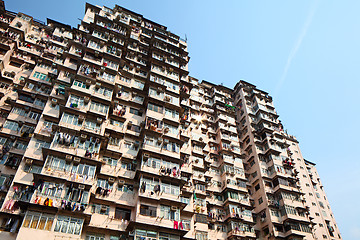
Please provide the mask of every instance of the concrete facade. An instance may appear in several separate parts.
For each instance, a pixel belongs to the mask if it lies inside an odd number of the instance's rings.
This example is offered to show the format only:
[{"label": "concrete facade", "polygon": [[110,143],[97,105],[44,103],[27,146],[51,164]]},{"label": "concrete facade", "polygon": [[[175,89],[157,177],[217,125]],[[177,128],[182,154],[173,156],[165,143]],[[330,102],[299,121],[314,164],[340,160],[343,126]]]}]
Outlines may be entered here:
[{"label": "concrete facade", "polygon": [[131,239],[142,240],[221,239],[342,239],[314,164],[302,158],[297,139],[285,132],[276,112],[270,96],[249,83],[241,80],[234,89],[189,77],[187,43],[165,27],[120,6],[110,8],[86,4],[84,18],[77,28],[49,19],[44,23],[24,14],[7,11],[0,1],[0,144],[1,148],[0,169],[0,239],[62,239],[110,240]]}]

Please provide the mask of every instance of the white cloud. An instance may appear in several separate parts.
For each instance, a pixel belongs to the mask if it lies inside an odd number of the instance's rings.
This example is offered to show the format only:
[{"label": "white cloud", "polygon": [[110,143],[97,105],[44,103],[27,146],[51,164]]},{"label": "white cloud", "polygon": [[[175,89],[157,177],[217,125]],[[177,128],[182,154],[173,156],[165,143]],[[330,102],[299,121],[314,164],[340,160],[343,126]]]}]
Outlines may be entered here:
[{"label": "white cloud", "polygon": [[360,227],[352,227],[350,231],[350,232],[352,239],[360,239]]},{"label": "white cloud", "polygon": [[282,75],[277,84],[274,92],[274,96],[276,96],[279,92],[286,79],[292,61],[299,49],[306,35],[310,25],[312,23],[319,1],[320,0],[318,0],[313,4],[311,6],[308,15],[300,34],[295,44],[291,50],[289,55]]}]

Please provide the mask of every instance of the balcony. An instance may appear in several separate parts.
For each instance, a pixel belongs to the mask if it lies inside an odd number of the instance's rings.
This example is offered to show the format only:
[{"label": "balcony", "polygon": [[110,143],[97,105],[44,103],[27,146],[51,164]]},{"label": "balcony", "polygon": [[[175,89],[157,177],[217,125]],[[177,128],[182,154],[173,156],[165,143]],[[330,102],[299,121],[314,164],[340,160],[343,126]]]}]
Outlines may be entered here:
[{"label": "balcony", "polygon": [[[95,195],[95,198],[113,202],[113,203],[134,207],[136,206],[136,202],[134,200],[135,196],[135,192],[131,191],[127,192],[116,190],[111,191],[108,195],[104,196],[101,194],[96,194],[96,189],[94,188],[92,188],[91,193]],[[114,185],[113,189],[115,187]]]},{"label": "balcony", "polygon": [[137,214],[136,217],[136,219],[134,220],[136,223],[148,225],[152,227],[153,228],[159,228],[157,227],[165,228],[169,231],[173,232],[174,233],[180,233],[181,235],[185,234],[188,230],[183,227],[184,228],[179,227],[179,221],[176,221],[177,223],[178,228],[176,230],[174,227],[175,221],[173,220],[164,219],[163,217],[152,217],[139,214]]},{"label": "balcony", "polygon": [[[129,225],[130,221],[126,220],[115,219],[113,216],[109,217],[111,216],[95,213],[91,213],[92,216],[89,224],[88,227],[104,229],[109,230],[125,232],[128,225]],[[103,224],[106,222],[106,225]]]},{"label": "balcony", "polygon": [[233,229],[227,234],[228,238],[234,237],[247,238],[251,238],[255,239],[256,237],[256,235],[253,229],[250,230],[252,231],[247,231],[239,229]]},{"label": "balcony", "polygon": [[41,175],[53,177],[52,178],[62,179],[70,182],[74,182],[76,183],[89,185],[91,186],[95,184],[95,179],[93,178],[91,178],[86,175],[77,174],[69,172],[64,172],[64,170],[59,170],[52,168],[48,167],[44,167],[42,171],[41,170]]}]

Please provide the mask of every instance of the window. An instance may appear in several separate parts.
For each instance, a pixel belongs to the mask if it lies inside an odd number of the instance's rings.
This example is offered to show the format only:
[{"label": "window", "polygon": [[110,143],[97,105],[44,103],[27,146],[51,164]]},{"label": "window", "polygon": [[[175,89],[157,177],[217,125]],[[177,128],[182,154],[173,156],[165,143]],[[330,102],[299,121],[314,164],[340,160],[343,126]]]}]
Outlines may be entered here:
[{"label": "window", "polygon": [[40,113],[30,112],[28,117],[37,121],[38,121],[41,115]]},{"label": "window", "polygon": [[34,105],[41,106],[39,107],[44,107],[46,103],[46,101],[41,99],[38,99],[38,98],[34,100]]},{"label": "window", "polygon": [[114,217],[115,219],[126,220],[130,220],[131,214],[131,210],[121,208],[117,207],[116,207],[115,211],[115,215]]},{"label": "window", "polygon": [[322,215],[325,217],[327,217],[327,213],[323,210],[322,211]]},{"label": "window", "polygon": [[31,97],[27,95],[21,94],[19,94],[19,100],[21,100],[29,103],[33,103],[34,101],[35,100]]},{"label": "window", "polygon": [[83,219],[76,218],[72,217],[62,216],[58,216],[56,222],[54,230],[56,232],[66,233],[71,234],[80,235],[82,227],[83,221]]},{"label": "window", "polygon": [[208,223],[207,218],[207,216],[203,214],[195,214],[195,222],[206,223]]},{"label": "window", "polygon": [[157,234],[158,236],[157,232],[144,230],[138,229],[137,228],[135,232],[136,236],[134,239],[138,240],[143,239],[149,239],[153,240],[157,239]]},{"label": "window", "polygon": [[110,119],[110,124],[117,127],[123,127],[124,123],[116,120]]},{"label": "window", "polygon": [[131,83],[131,79],[130,79],[126,77],[122,76],[121,75],[120,80],[127,83]]},{"label": "window", "polygon": [[130,106],[130,113],[131,113],[138,116],[142,116],[143,113],[139,110],[134,108],[131,108]]},{"label": "window", "polygon": [[108,165],[112,166],[116,166],[118,162],[118,159],[113,158],[104,156],[103,159],[104,162]]},{"label": "window", "polygon": [[42,196],[53,197],[61,197],[61,195],[63,191],[63,186],[59,184],[56,184],[52,182],[44,182],[39,190],[39,192]]},{"label": "window", "polygon": [[119,65],[114,62],[107,59],[104,59],[103,61],[103,65],[114,69],[117,69]]},{"label": "window", "polygon": [[34,212],[28,212],[25,217],[23,223],[22,227],[35,229],[42,230],[50,231],[52,227],[54,220],[54,216],[52,215],[45,214]]},{"label": "window", "polygon": [[109,106],[104,105],[100,103],[95,102],[91,102],[90,109],[101,113],[107,114],[109,107]]},{"label": "window", "polygon": [[39,72],[35,72],[33,75],[33,77],[41,80],[48,81],[50,80],[47,75],[48,74],[41,73]]},{"label": "window", "polygon": [[42,166],[33,165],[29,165],[27,164],[25,165],[24,166],[24,172],[33,173],[38,173],[38,175],[41,171],[42,169]]},{"label": "window", "polygon": [[149,94],[150,96],[154,96],[158,98],[161,98],[161,100],[164,96],[164,92],[160,91],[157,91],[159,90],[153,88],[149,88]]},{"label": "window", "polygon": [[89,89],[89,86],[82,82],[78,80],[74,80],[73,85],[81,88],[88,89]]},{"label": "window", "polygon": [[280,215],[278,211],[273,209],[269,209],[271,210],[271,215],[278,217],[280,217]]},{"label": "window", "polygon": [[63,115],[61,119],[61,122],[67,123],[72,125],[81,126],[83,125],[78,121],[78,116],[72,115],[67,113],[63,113]]},{"label": "window", "polygon": [[174,195],[178,196],[180,193],[180,187],[175,185],[164,183],[162,183],[161,186],[161,190],[162,192],[167,194]]},{"label": "window", "polygon": [[258,200],[259,204],[263,203],[263,200],[261,196]]},{"label": "window", "polygon": [[136,96],[133,96],[133,101],[136,102],[141,103],[142,104],[144,100],[144,97],[138,95],[134,95]]},{"label": "window", "polygon": [[24,142],[18,141],[17,141],[14,146],[16,149],[23,150],[25,151],[27,147],[28,144]]},{"label": "window", "polygon": [[74,95],[70,95],[69,104],[70,102],[70,107],[76,107],[74,108],[83,107],[84,105],[84,98]]},{"label": "window", "polygon": [[161,233],[160,231],[159,236],[159,240],[180,240],[180,236],[176,235],[172,235],[167,233]]},{"label": "window", "polygon": [[133,185],[129,184],[119,184],[117,190],[118,188],[118,191],[124,192],[132,194],[133,193],[133,189],[134,189]]},{"label": "window", "polygon": [[145,84],[144,83],[144,82],[136,80],[134,80],[134,87],[139,89],[142,90],[143,89]]},{"label": "window", "polygon": [[0,145],[5,145],[5,143],[6,143],[8,139],[3,137],[0,137]]},{"label": "window", "polygon": [[17,131],[19,130],[19,126],[17,122],[9,121],[7,120],[4,125],[3,128],[9,129],[13,131]]},{"label": "window", "polygon": [[143,215],[152,217],[156,217],[156,214],[157,208],[155,207],[145,205],[141,205],[140,208],[140,214]]},{"label": "window", "polygon": [[206,240],[208,239],[208,235],[207,232],[197,231],[196,231],[195,235],[195,239],[198,240]]},{"label": "window", "polygon": [[18,115],[22,116],[26,116],[27,114],[25,110],[21,108],[13,107],[12,111],[11,112]]},{"label": "window", "polygon": [[120,146],[121,144],[121,138],[114,137],[110,136],[109,139],[109,140],[108,144],[111,145],[116,146]]},{"label": "window", "polygon": [[100,130],[100,125],[97,123],[93,121],[87,120],[86,119],[84,127],[89,130],[96,131],[94,132],[99,132]]},{"label": "window", "polygon": [[179,112],[178,112],[175,110],[173,110],[165,108],[165,115],[169,116],[167,117],[175,118],[179,118]]},{"label": "window", "polygon": [[164,142],[163,147],[163,149],[173,152],[179,153],[180,149],[180,145],[176,143],[170,142],[166,144]]},{"label": "window", "polygon": [[49,156],[46,165],[47,167],[52,169],[60,171],[69,172],[70,170],[70,164],[63,159],[56,157]]},{"label": "window", "polygon": [[173,207],[162,205],[160,205],[160,217],[163,217],[164,219],[171,220],[179,221],[180,219],[180,211],[177,207]]},{"label": "window", "polygon": [[105,240],[105,235],[102,234],[88,233],[87,232],[85,240]]},{"label": "window", "polygon": [[89,165],[85,164],[80,164],[76,166],[73,166],[72,171],[72,173],[76,173],[83,176],[83,177],[85,176],[90,179],[94,178],[96,169],[96,166]]},{"label": "window", "polygon": [[103,215],[109,215],[109,213],[110,207],[106,205],[96,204],[92,204],[92,207],[91,212],[93,213],[97,213]]},{"label": "window", "polygon": [[114,82],[115,80],[115,75],[110,74],[106,72],[104,72],[101,77],[102,79],[107,80],[111,82]]},{"label": "window", "polygon": [[112,96],[112,90],[108,88],[102,87],[98,88],[99,89],[95,88],[95,93],[102,95],[109,98]]},{"label": "window", "polygon": [[161,113],[163,112],[163,108],[161,106],[150,103],[148,105],[148,109],[153,111]]},{"label": "window", "polygon": [[100,49],[101,48],[99,43],[98,43],[94,41],[89,41],[89,47],[94,47],[92,48]]},{"label": "window", "polygon": [[102,179],[98,179],[97,182],[97,186],[100,187],[104,188],[105,189],[111,189],[113,188],[113,184],[108,184],[110,183],[106,180]]}]

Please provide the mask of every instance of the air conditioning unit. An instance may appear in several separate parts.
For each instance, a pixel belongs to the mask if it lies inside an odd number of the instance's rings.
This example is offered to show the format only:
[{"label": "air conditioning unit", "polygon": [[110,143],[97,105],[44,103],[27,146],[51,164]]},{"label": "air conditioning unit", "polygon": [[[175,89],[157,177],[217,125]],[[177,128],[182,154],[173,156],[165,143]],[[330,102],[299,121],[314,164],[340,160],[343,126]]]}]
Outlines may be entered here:
[{"label": "air conditioning unit", "polygon": [[104,136],[107,138],[111,137],[110,136],[110,133],[106,132],[105,134],[104,132]]},{"label": "air conditioning unit", "polygon": [[168,133],[169,132],[169,128],[167,127],[164,128],[164,133]]},{"label": "air conditioning unit", "polygon": [[102,118],[97,118],[97,123],[100,124],[104,121],[103,120]]},{"label": "air conditioning unit", "polygon": [[66,161],[68,162],[72,161],[73,157],[74,156],[68,155],[66,155],[65,158]]},{"label": "air conditioning unit", "polygon": [[144,159],[148,159],[150,156],[151,155],[146,153],[142,155],[144,156],[143,157]]},{"label": "air conditioning unit", "polygon": [[87,86],[90,86],[92,83],[92,81],[88,79],[87,79],[85,83],[86,83]]},{"label": "air conditioning unit", "polygon": [[87,135],[83,134],[80,135],[81,140],[85,141],[87,139]]},{"label": "air conditioning unit", "polygon": [[79,115],[78,118],[78,122],[83,122],[85,120],[85,116],[81,115]]},{"label": "air conditioning unit", "polygon": [[168,96],[165,96],[164,99],[164,101],[168,102],[172,99]]},{"label": "air conditioning unit", "polygon": [[89,103],[90,99],[91,98],[87,96],[85,97],[84,98],[84,103]]},{"label": "air conditioning unit", "polygon": [[25,162],[25,164],[30,165],[34,162],[33,161],[32,159],[26,159]]},{"label": "air conditioning unit", "polygon": [[74,157],[73,160],[74,165],[75,164],[79,164],[81,160],[82,159],[78,157]]},{"label": "air conditioning unit", "polygon": [[57,105],[58,101],[56,98],[52,98],[51,101],[51,105],[53,106]]},{"label": "air conditioning unit", "polygon": [[114,183],[115,182],[115,178],[111,177],[109,177],[108,180],[109,183]]},{"label": "air conditioning unit", "polygon": [[119,180],[118,183],[120,185],[124,185],[125,183],[125,181],[123,180]]},{"label": "air conditioning unit", "polygon": [[203,176],[203,174],[199,174],[199,178],[202,178]]},{"label": "air conditioning unit", "polygon": [[80,184],[78,187],[79,190],[84,190],[85,189],[85,185]]}]

